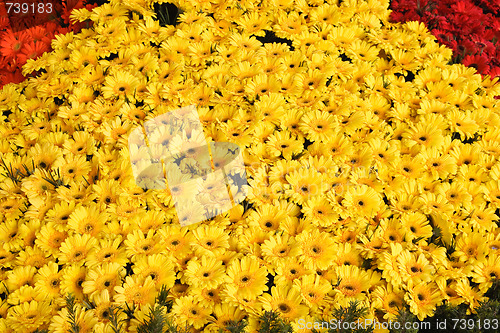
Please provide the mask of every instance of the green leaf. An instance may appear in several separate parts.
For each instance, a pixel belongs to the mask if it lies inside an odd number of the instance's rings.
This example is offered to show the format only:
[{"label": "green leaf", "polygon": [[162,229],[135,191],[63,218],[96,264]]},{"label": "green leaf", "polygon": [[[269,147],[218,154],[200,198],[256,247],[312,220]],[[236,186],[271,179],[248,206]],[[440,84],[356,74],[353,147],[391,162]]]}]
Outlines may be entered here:
[{"label": "green leaf", "polygon": [[68,320],[71,326],[71,333],[78,333],[80,332],[80,328],[78,324],[78,321],[76,317],[76,308],[75,299],[74,295],[69,294],[66,298],[66,304],[68,311]]},{"label": "green leaf", "polygon": [[138,333],[162,333],[166,325],[166,318],[162,310],[162,307],[156,305],[150,309],[150,313],[148,315],[148,319],[136,329]]},{"label": "green leaf", "polygon": [[417,317],[405,308],[400,308],[402,309],[399,309],[398,313],[394,321],[400,323],[400,329],[395,329],[389,331],[392,333],[418,333],[418,329],[406,329],[405,326],[406,323],[412,323],[417,321]]},{"label": "green leaf", "polygon": [[159,293],[157,297],[156,298],[155,303],[157,303],[161,306],[163,306],[167,307],[167,312],[170,312],[170,310],[173,304],[173,302],[172,300],[168,301],[167,298],[169,293],[169,289],[168,289],[163,285],[161,288]]},{"label": "green leaf", "polygon": [[[236,321],[232,320],[226,325],[225,330],[230,332],[231,333],[241,333],[245,332],[245,328],[247,325],[248,324],[246,320],[238,321]],[[226,332],[222,329],[219,329],[219,333],[223,333]]]},{"label": "green leaf", "polygon": [[[342,307],[335,309],[334,308],[333,317],[338,321],[352,323],[364,318],[368,315],[369,309],[362,306],[358,300],[350,302],[348,307]],[[336,330],[329,329],[330,332],[356,332],[360,333],[369,332],[373,332],[373,327],[362,327],[351,330],[351,329],[346,330],[343,328]]]},{"label": "green leaf", "polygon": [[122,310],[120,307],[116,306],[111,306],[109,309],[110,314],[109,318],[111,326],[113,333],[121,333],[125,331],[123,327],[123,321],[125,320],[119,320],[118,318],[118,314],[120,310]]},{"label": "green leaf", "polygon": [[258,332],[261,333],[285,333],[289,332],[292,333],[293,329],[290,323],[286,322],[279,316],[278,312],[274,311],[266,311],[259,319],[261,325],[260,326]]}]

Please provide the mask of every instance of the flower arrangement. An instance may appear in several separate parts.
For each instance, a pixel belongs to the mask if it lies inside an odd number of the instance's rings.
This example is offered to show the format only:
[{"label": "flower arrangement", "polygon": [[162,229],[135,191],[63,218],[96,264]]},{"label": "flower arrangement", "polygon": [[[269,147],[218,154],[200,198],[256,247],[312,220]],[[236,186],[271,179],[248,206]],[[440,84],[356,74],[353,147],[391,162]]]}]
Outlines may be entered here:
[{"label": "flower arrangement", "polygon": [[498,2],[481,0],[465,0],[457,1],[447,0],[443,1],[425,0],[392,0],[391,5],[391,19],[397,22],[416,21],[423,22],[440,43],[445,45],[452,49],[454,53],[453,61],[476,68],[479,73],[495,77],[500,75],[500,64],[498,60],[500,53],[500,46],[497,42],[500,36],[500,27],[499,6]]},{"label": "flower arrangement", "polygon": [[[44,53],[52,50],[51,45],[52,41],[56,35],[72,32],[77,33],[84,27],[88,27],[88,23],[79,22],[71,23],[69,17],[72,10],[84,8],[90,10],[96,6],[96,4],[85,4],[84,0],[67,0],[60,2],[61,1],[41,3],[48,6],[39,7],[43,14],[36,12],[38,8],[29,6],[36,3],[32,1],[23,2],[29,7],[22,8],[27,12],[23,15],[23,9],[18,10],[12,6],[7,7],[4,2],[0,6],[0,88],[9,82],[18,83],[25,79],[21,71],[22,67],[26,63],[28,59],[36,59]],[[29,11],[35,8],[35,13]],[[45,12],[50,10],[50,15]],[[15,15],[15,11],[19,13]]]},{"label": "flower arrangement", "polygon": [[[297,331],[300,320],[331,319],[335,309],[355,303],[366,309],[366,319],[393,320],[404,307],[420,320],[431,317],[440,304],[464,305],[470,315],[487,299],[486,293],[500,275],[500,233],[498,213],[500,206],[500,123],[497,81],[461,64],[451,64],[452,50],[439,44],[422,22],[389,23],[389,1],[174,1],[179,18],[168,15],[168,4],[148,0],[112,1],[94,9],[76,9],[69,17],[75,22],[93,21],[92,27],[56,36],[51,51],[24,64],[22,74],[39,73],[18,84],[6,84],[0,92],[0,251],[1,279],[0,332],[50,331],[113,332],[116,322],[126,332],[139,332],[152,312],[192,331],[219,332],[231,322],[247,320],[249,332],[257,332],[260,316],[274,310]],[[207,138],[242,146],[250,190],[243,204],[204,222],[181,227],[168,189],[145,191],[134,182],[127,139],[134,128],[160,115],[195,103]],[[160,308],[170,300],[170,312]]]}]

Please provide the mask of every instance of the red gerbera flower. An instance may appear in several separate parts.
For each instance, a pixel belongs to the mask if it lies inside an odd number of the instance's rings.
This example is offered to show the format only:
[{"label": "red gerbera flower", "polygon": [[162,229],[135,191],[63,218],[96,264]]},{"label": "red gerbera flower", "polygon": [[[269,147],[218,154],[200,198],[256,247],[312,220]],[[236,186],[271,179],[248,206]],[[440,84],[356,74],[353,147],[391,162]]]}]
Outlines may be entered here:
[{"label": "red gerbera flower", "polygon": [[1,55],[2,55],[8,59],[13,59],[19,54],[20,54],[23,47],[28,41],[28,35],[23,31],[18,32],[14,32],[10,30],[5,31],[1,38],[0,45],[0,51]]},{"label": "red gerbera flower", "polygon": [[6,29],[10,26],[10,22],[9,22],[8,18],[0,14],[0,30],[2,30]]},{"label": "red gerbera flower", "polygon": [[457,43],[453,34],[444,30],[439,29],[435,29],[430,32],[437,38],[438,42],[445,45],[451,49],[456,53],[457,51]]},{"label": "red gerbera flower", "polygon": [[10,61],[3,56],[0,55],[0,70],[6,71],[10,71],[14,70],[16,66],[12,67],[12,61]]},{"label": "red gerbera flower", "polygon": [[442,29],[446,29],[446,30],[450,29],[450,24],[448,18],[442,15],[435,8],[430,16],[427,25],[433,28]]},{"label": "red gerbera flower", "polygon": [[500,39],[500,20],[494,19],[496,20],[492,20],[492,23],[490,27],[492,29],[494,36],[497,40]]},{"label": "red gerbera flower", "polygon": [[464,40],[462,40],[461,45],[463,45],[464,49],[464,54],[469,55],[471,55],[475,53],[476,51],[476,45],[472,40],[468,39]]},{"label": "red gerbera flower", "polygon": [[31,27],[31,28],[25,31],[31,36],[31,40],[35,42],[41,41],[46,35],[47,33],[44,27],[40,26]]},{"label": "red gerbera flower", "polygon": [[65,34],[73,31],[74,32],[79,32],[73,28],[69,27],[58,27],[58,28],[54,33],[54,35],[63,34]]},{"label": "red gerbera flower", "polygon": [[42,26],[36,26],[29,29],[28,31],[31,35],[32,36],[32,40],[36,42],[40,42],[47,45],[50,45],[53,38],[54,38],[54,34],[51,32],[47,30],[46,25]]},{"label": "red gerbera flower", "polygon": [[430,32],[438,39],[439,42],[454,40],[454,36],[450,33],[446,31],[439,29],[435,29]]},{"label": "red gerbera flower", "polygon": [[468,1],[459,1],[452,5],[452,9],[453,9],[458,13],[463,14],[469,16],[480,16],[483,14],[482,10],[477,7],[473,4]]},{"label": "red gerbera flower", "polygon": [[0,87],[4,86],[5,84],[12,83],[18,83],[22,82],[25,78],[22,74],[20,69],[16,69],[15,71],[4,70],[0,70]]},{"label": "red gerbera flower", "polygon": [[40,42],[32,42],[32,41],[24,45],[21,53],[17,55],[17,58],[20,64],[24,64],[26,63],[28,59],[35,59],[42,55],[44,52],[48,52],[49,51],[49,47],[45,44]]},{"label": "red gerbera flower", "polygon": [[466,66],[473,67],[478,71],[476,72],[483,74],[489,71],[489,69],[488,60],[486,56],[480,55],[469,55],[464,57],[462,64]]},{"label": "red gerbera flower", "polygon": [[475,3],[486,11],[489,12],[494,13],[492,14],[496,15],[500,14],[500,1],[498,0],[474,0]]},{"label": "red gerbera flower", "polygon": [[500,77],[500,67],[491,67],[488,73],[486,74],[490,75],[491,78],[498,77]]},{"label": "red gerbera flower", "polygon": [[53,35],[56,34],[60,34],[59,29],[62,27],[56,23],[52,21],[44,24],[44,27],[47,32]]},{"label": "red gerbera flower", "polygon": [[31,14],[25,14],[21,12],[20,14],[8,14],[11,16],[6,16],[9,18],[10,22],[11,29],[15,32],[20,32],[25,30],[31,27],[36,25],[37,19],[39,16]]}]

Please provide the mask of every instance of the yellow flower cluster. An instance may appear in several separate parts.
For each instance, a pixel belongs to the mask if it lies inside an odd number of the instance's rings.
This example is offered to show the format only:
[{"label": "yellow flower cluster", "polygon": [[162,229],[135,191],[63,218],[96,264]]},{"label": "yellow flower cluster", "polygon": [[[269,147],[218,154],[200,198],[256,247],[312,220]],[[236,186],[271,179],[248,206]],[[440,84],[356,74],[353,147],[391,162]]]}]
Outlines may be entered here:
[{"label": "yellow flower cluster", "polygon": [[[370,309],[370,318],[389,321],[404,304],[422,320],[443,302],[468,304],[471,312],[500,273],[500,231],[497,214],[500,207],[500,108],[494,96],[500,94],[500,86],[462,65],[449,65],[452,51],[438,44],[420,23],[388,24],[388,0],[316,0],[174,1],[181,12],[178,25],[159,26],[152,0],[114,0],[90,12],[83,9],[73,12],[73,19],[94,21],[94,28],[58,36],[53,42],[54,51],[26,64],[24,72],[40,71],[40,75],[18,85],[8,84],[0,93],[0,244],[1,281],[0,332],[28,332],[45,328],[52,332],[67,332],[69,325],[63,296],[70,293],[95,305],[90,309],[79,306],[76,313],[81,332],[111,332],[109,306],[135,306],[134,320],[121,313],[127,332],[136,332],[161,286],[170,287],[174,304],[169,317],[198,331],[216,332],[231,320],[248,319],[254,331],[258,315],[273,308],[297,327],[297,319],[331,318],[332,309],[358,299]],[[170,194],[165,190],[144,191],[134,183],[126,138],[135,127],[162,114],[195,103],[207,137],[216,141],[237,143],[243,149],[250,189],[246,203],[203,223],[181,227]]]}]

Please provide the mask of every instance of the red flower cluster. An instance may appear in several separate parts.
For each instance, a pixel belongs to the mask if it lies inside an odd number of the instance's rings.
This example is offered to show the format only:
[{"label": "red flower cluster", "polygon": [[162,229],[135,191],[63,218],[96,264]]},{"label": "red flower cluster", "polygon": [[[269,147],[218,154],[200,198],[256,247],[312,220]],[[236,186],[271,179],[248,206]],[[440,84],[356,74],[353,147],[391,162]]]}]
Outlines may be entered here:
[{"label": "red flower cluster", "polygon": [[439,42],[447,46],[453,50],[456,63],[460,62],[467,66],[475,67],[479,73],[493,77],[500,76],[500,46],[497,42],[500,38],[500,0],[391,0],[391,19],[396,22],[417,21],[424,23]]},{"label": "red flower cluster", "polygon": [[474,3],[481,8],[486,12],[491,13],[497,17],[500,13],[500,0],[474,0]]},{"label": "red flower cluster", "polygon": [[89,23],[82,23],[78,22],[74,24],[70,22],[69,17],[73,9],[87,8],[89,10],[97,5],[85,4],[85,0],[65,0],[61,2],[58,0],[53,3],[47,2],[44,4],[50,4],[50,16],[46,15],[35,15],[29,11],[36,7],[27,6],[27,12],[23,15],[21,10],[17,9],[20,15],[15,15],[16,7],[7,8],[4,4],[0,4],[0,88],[10,82],[17,83],[22,81],[26,78],[22,74],[22,66],[26,63],[28,59],[36,59],[44,53],[51,51],[51,42],[57,34],[63,34],[71,31],[78,32]]}]

